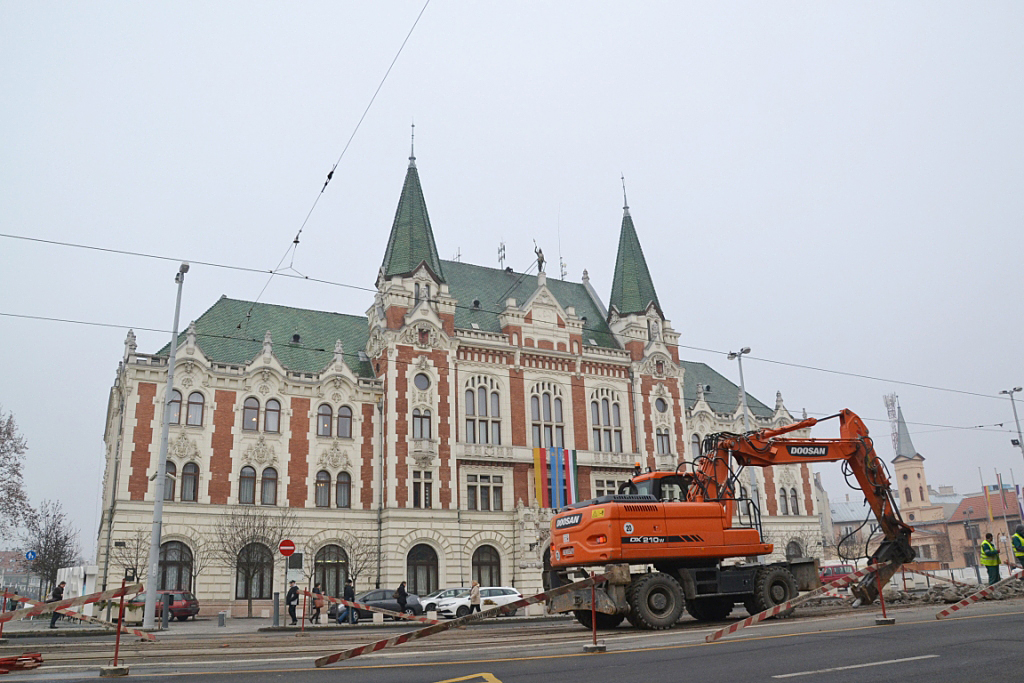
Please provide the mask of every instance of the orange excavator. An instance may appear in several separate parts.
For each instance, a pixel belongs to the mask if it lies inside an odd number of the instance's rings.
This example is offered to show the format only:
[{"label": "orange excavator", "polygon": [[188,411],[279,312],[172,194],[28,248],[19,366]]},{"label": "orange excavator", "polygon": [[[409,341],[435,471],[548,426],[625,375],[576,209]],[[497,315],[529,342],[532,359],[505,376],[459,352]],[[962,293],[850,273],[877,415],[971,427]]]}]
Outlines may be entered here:
[{"label": "orange excavator", "polygon": [[[840,462],[857,481],[878,524],[882,539],[868,563],[886,564],[877,573],[883,584],[904,564],[916,556],[909,542],[913,528],[904,523],[891,493],[889,478],[862,420],[848,409],[825,419],[808,418],[784,427],[739,434],[722,433],[707,435],[696,458],[672,471],[638,471],[618,492],[562,508],[551,520],[550,566],[544,580],[549,586],[562,584],[570,571],[605,573],[607,579],[593,596],[598,628],[614,628],[625,618],[640,629],[669,629],[686,610],[699,621],[722,620],[741,602],[752,615],[792,599],[800,591],[819,587],[817,559],[792,559],[785,562],[759,563],[756,558],[773,553],[773,544],[763,542],[758,504],[743,496],[739,478],[744,468],[814,462]],[[589,589],[556,597],[548,607],[552,612],[573,612],[584,626],[591,628],[591,593]],[[796,438],[784,436],[838,417],[841,437],[834,439]],[[876,578],[870,574],[851,589],[861,604],[870,604],[877,597]],[[736,564],[722,562],[742,557]]]}]

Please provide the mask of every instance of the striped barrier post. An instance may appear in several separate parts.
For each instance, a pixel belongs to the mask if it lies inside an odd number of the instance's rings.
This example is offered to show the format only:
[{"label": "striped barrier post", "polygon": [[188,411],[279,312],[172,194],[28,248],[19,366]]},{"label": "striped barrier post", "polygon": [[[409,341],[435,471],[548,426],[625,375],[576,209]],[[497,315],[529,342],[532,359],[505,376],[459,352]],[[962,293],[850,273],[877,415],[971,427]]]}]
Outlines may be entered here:
[{"label": "striped barrier post", "polygon": [[[109,622],[66,609],[55,610],[60,614],[89,623],[94,624],[110,629],[116,630],[118,626]],[[121,631],[150,641],[155,642],[156,638],[152,634],[140,630],[132,629],[122,625]],[[33,606],[37,606],[45,604],[13,593],[4,593],[4,599],[14,599],[20,602],[24,602]]]},{"label": "striped barrier post", "polygon": [[60,610],[120,597],[122,595],[132,595],[140,592],[144,589],[143,585],[138,583],[127,587],[114,589],[49,603],[37,603],[36,606],[0,614],[0,621],[4,622],[29,616],[36,616]]},{"label": "striped barrier post", "polygon": [[872,565],[854,573],[840,577],[837,581],[809,592],[785,603],[777,605],[769,609],[742,620],[708,635],[705,639],[708,643],[714,642],[737,631],[775,616],[792,608],[806,601],[820,596],[832,590],[843,587],[889,564],[884,564]]},{"label": "striped barrier post", "polygon": [[[401,619],[420,622],[428,624],[436,624],[441,622],[436,620],[414,615],[397,612],[383,608],[334,597],[324,594],[320,594],[320,597],[329,602],[344,605],[351,608],[359,608],[367,611],[378,612],[396,619]],[[308,597],[312,598],[314,594],[304,590],[304,594]]]},{"label": "striped barrier post", "polygon": [[1015,574],[1011,573],[1009,577],[987,587],[971,595],[959,602],[952,605],[946,609],[939,612],[935,615],[936,620],[940,620],[982,599],[993,592],[998,588],[1012,581],[1024,577],[1024,572],[1019,572]]},{"label": "striped barrier post", "polygon": [[549,598],[575,590],[588,587],[605,579],[605,574],[593,576],[582,581],[567,585],[504,605],[442,623],[437,623],[430,626],[394,637],[318,658],[314,662],[317,667],[323,667],[334,663],[402,644],[411,641],[453,629],[494,616],[505,614],[522,607],[543,602]]}]

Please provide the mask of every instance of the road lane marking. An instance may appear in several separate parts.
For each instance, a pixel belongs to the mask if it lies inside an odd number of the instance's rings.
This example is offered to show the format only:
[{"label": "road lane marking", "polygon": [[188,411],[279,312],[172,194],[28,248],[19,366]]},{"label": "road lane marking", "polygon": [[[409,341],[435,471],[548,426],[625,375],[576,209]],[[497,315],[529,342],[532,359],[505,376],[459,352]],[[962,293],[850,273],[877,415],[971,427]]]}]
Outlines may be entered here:
[{"label": "road lane marking", "polygon": [[848,670],[891,664],[934,658],[940,657],[936,654],[926,655],[904,658],[852,665],[828,668],[816,670],[777,675],[773,675],[772,678],[781,679],[809,675]]}]

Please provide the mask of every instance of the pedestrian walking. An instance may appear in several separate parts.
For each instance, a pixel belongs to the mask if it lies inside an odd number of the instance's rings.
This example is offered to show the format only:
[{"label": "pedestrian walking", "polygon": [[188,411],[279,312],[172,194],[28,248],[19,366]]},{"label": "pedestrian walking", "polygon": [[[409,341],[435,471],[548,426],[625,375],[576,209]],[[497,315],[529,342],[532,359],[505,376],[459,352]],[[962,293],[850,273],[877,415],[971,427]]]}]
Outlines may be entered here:
[{"label": "pedestrian walking", "polygon": [[1013,552],[1016,563],[1021,569],[1024,569],[1024,525],[1018,524],[1015,529],[1012,539]]},{"label": "pedestrian walking", "polygon": [[291,619],[291,625],[297,625],[296,609],[299,602],[299,590],[294,579],[290,583],[290,587],[286,595],[286,603],[288,607],[288,612]]},{"label": "pedestrian walking", "polygon": [[[57,602],[64,599],[64,590],[67,583],[63,581],[53,588],[51,599],[47,602]],[[51,614],[51,618],[49,628],[54,629],[56,628],[56,621],[60,615],[55,610]]]},{"label": "pedestrian walking", "polygon": [[993,541],[993,535],[990,533],[986,533],[985,540],[981,545],[981,564],[986,567],[988,574],[988,584],[992,585],[996,583],[1000,580],[999,567],[1000,560],[998,551]]},{"label": "pedestrian walking", "polygon": [[[353,625],[356,624],[358,619],[355,607],[345,605],[343,610],[338,614],[337,619],[339,624],[347,622]],[[343,591],[343,599],[351,602],[355,600],[355,592],[353,583],[351,579],[346,579]]]},{"label": "pedestrian walking", "polygon": [[321,611],[324,605],[323,591],[320,584],[316,583],[312,589],[313,597],[313,609],[309,619],[311,623],[320,623],[320,617]]},{"label": "pedestrian walking", "polygon": [[406,582],[402,581],[396,590],[393,597],[397,600],[400,612],[405,612],[407,603],[408,593],[406,589]]},{"label": "pedestrian walking", "polygon": [[474,580],[472,583],[470,591],[470,614],[481,611],[480,600],[480,586],[478,582]]}]

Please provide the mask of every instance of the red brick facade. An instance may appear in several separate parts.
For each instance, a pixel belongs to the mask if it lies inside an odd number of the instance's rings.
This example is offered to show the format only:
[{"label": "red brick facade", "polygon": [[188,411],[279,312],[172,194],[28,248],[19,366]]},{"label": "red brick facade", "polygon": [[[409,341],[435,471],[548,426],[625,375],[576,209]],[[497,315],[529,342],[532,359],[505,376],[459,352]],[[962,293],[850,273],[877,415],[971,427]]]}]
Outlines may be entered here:
[{"label": "red brick facade", "polygon": [[802,490],[804,494],[806,515],[813,515],[814,498],[812,489],[810,467],[806,464],[802,462],[801,469]]},{"label": "red brick facade", "polygon": [[213,415],[213,431],[211,439],[212,453],[210,463],[210,481],[208,490],[212,504],[226,504],[230,496],[232,476],[232,450],[234,442],[233,430],[235,419],[235,405],[236,391],[216,390],[215,395],[216,406]]},{"label": "red brick facade", "polygon": [[131,500],[144,500],[148,485],[148,469],[151,459],[150,446],[153,442],[153,424],[154,426],[156,384],[141,381],[137,386],[138,400],[135,410],[136,424],[133,434],[133,448],[130,461],[131,465],[128,487]]},{"label": "red brick facade", "polygon": [[288,472],[289,482],[287,488],[287,496],[289,507],[304,507],[308,498],[307,483],[309,468],[308,464],[310,449],[309,437],[311,400],[304,398],[291,398],[291,409]]},{"label": "red brick facade", "polygon": [[771,466],[763,468],[765,487],[763,494],[769,515],[774,516],[778,514],[778,504],[775,485],[773,468]]},{"label": "red brick facade", "polygon": [[373,404],[362,404],[362,428],[361,433],[362,439],[360,475],[362,508],[366,510],[371,509],[373,497],[374,451],[374,443],[378,442],[375,437],[374,408]]}]

